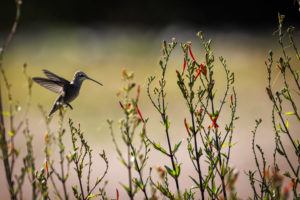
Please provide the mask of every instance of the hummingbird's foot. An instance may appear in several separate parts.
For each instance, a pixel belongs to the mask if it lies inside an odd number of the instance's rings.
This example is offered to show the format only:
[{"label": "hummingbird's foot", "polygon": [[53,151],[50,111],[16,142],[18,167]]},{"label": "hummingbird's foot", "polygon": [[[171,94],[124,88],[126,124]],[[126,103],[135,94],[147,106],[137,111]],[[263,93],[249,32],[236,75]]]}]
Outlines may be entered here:
[{"label": "hummingbird's foot", "polygon": [[71,110],[73,110],[72,106],[68,103],[65,104],[69,107],[70,107]]}]

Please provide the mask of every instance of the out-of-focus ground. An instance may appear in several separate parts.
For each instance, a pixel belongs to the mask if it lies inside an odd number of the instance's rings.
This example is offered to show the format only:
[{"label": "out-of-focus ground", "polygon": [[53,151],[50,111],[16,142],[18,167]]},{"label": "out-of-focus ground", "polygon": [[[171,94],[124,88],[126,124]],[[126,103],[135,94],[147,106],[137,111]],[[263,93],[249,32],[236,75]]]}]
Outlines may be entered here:
[{"label": "out-of-focus ground", "polygon": [[[22,72],[22,66],[26,62],[28,66],[28,73],[32,76],[44,76],[41,69],[47,69],[71,80],[76,70],[81,70],[105,85],[101,87],[90,81],[85,81],[82,87],[80,95],[75,101],[71,103],[74,109],[67,112],[67,117],[72,118],[74,122],[80,124],[94,152],[100,152],[105,149],[109,162],[109,171],[105,179],[109,182],[106,188],[109,198],[115,198],[116,187],[120,191],[121,199],[127,199],[125,192],[119,183],[127,183],[127,175],[125,167],[119,162],[112,141],[106,119],[113,119],[116,123],[123,116],[118,102],[120,97],[115,96],[122,84],[120,71],[124,68],[135,73],[135,81],[141,85],[141,99],[139,106],[144,118],[149,118],[148,129],[148,135],[163,145],[167,145],[159,116],[153,108],[146,94],[147,78],[151,75],[160,75],[160,68],[158,64],[162,40],[170,41],[173,36],[179,42],[193,41],[192,48],[197,60],[204,61],[204,51],[201,42],[196,36],[197,31],[202,30],[197,28],[170,26],[162,31],[145,31],[131,27],[126,28],[110,27],[102,27],[98,29],[92,29],[73,27],[40,28],[37,32],[26,30],[17,34],[5,55],[4,65],[9,79],[14,100],[24,106],[26,102],[27,89],[26,81]],[[227,61],[228,68],[235,73],[235,86],[238,104],[237,114],[240,118],[235,125],[234,141],[238,143],[232,149],[230,164],[239,170],[239,177],[236,186],[239,196],[243,199],[252,195],[248,179],[243,171],[254,170],[254,159],[251,149],[252,130],[256,119],[262,118],[264,123],[258,128],[257,141],[265,151],[265,155],[270,165],[272,160],[274,145],[274,134],[271,122],[271,105],[265,89],[267,84],[267,71],[264,62],[267,58],[269,49],[273,49],[275,59],[281,54],[276,36],[272,36],[273,30],[255,30],[241,31],[233,30],[207,30],[203,28],[205,37],[213,40],[212,46],[216,59],[216,87],[218,91],[217,95],[222,96],[225,86],[225,77],[223,68],[217,58],[222,55]],[[171,122],[170,134],[173,144],[186,137],[183,120],[188,117],[184,101],[177,86],[175,69],[182,70],[183,58],[179,43],[170,59],[166,77],[167,81],[167,91],[168,111]],[[53,93],[34,83],[31,107],[29,114],[29,124],[34,137],[34,153],[36,157],[36,165],[38,169],[43,167],[44,158],[43,149],[45,125],[37,106],[39,104],[49,111],[57,95]],[[187,176],[195,174],[186,149],[185,139],[177,157],[182,164],[181,187],[190,187],[194,184]],[[153,167],[161,165],[170,165],[169,160],[159,154],[155,150],[151,150],[148,166]],[[9,199],[4,173],[3,164],[0,163],[0,181],[3,186],[0,189],[1,199]],[[293,139],[299,139],[299,123],[290,118],[290,128],[295,134]],[[104,169],[101,160],[94,156],[94,173],[101,173]],[[25,150],[26,144],[21,133],[16,142],[22,154]],[[57,128],[58,117],[55,113],[51,125],[53,133]],[[69,131],[65,136],[67,151],[71,150]],[[114,126],[115,134],[119,140],[121,135],[117,126]],[[273,87],[279,87],[282,79],[277,79]],[[283,171],[288,169],[283,159],[281,163]],[[70,177],[69,185],[76,183],[76,178]],[[299,32],[296,32],[295,42],[299,44]],[[220,126],[227,120],[220,118]],[[292,63],[296,59],[292,51]],[[293,153],[292,148],[288,145],[289,152]],[[20,161],[15,171],[21,166]],[[120,139],[119,143],[125,149]],[[30,198],[30,192],[25,195]],[[26,182],[27,188],[30,183]],[[298,161],[291,159],[294,163]],[[148,171],[143,172],[147,175]]]}]

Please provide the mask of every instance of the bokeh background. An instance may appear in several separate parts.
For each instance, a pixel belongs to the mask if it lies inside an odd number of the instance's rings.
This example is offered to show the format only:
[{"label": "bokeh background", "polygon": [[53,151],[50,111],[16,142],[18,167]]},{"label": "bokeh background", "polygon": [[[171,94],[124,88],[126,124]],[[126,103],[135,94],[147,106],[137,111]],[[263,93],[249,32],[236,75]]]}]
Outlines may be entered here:
[{"label": "bokeh background", "polygon": [[[107,187],[108,197],[115,198],[116,187],[120,191],[121,199],[128,198],[119,183],[127,183],[126,169],[119,162],[114,149],[106,120],[111,118],[116,122],[123,116],[118,102],[120,97],[115,96],[121,86],[121,70],[124,68],[135,73],[135,80],[141,87],[141,101],[139,107],[145,118],[149,117],[148,135],[166,145],[166,143],[159,117],[153,108],[146,94],[147,77],[160,74],[159,60],[162,40],[170,41],[173,36],[180,43],[192,40],[194,56],[203,62],[204,52],[195,34],[201,29],[206,37],[213,40],[212,46],[216,57],[223,56],[227,61],[229,69],[235,73],[236,80],[235,85],[238,101],[238,115],[241,119],[236,122],[234,140],[238,143],[233,147],[231,163],[240,171],[237,187],[240,196],[243,200],[251,194],[249,181],[243,171],[254,170],[254,160],[251,150],[251,131],[254,127],[255,119],[262,118],[264,122],[259,129],[257,141],[264,149],[268,162],[272,159],[274,138],[271,122],[271,106],[265,91],[267,80],[267,73],[264,63],[271,48],[277,57],[281,54],[277,40],[273,33],[277,28],[277,12],[287,15],[285,25],[292,25],[296,26],[295,41],[299,48],[300,41],[299,32],[300,19],[297,3],[292,0],[280,1],[192,1],[188,2],[158,1],[115,1],[107,2],[91,0],[85,1],[64,1],[54,0],[50,1],[24,0],[22,7],[22,14],[17,33],[5,55],[4,66],[11,84],[14,100],[24,106],[26,102],[27,91],[26,80],[22,72],[22,67],[25,62],[28,66],[28,73],[32,76],[44,76],[41,69],[47,69],[70,80],[76,70],[81,70],[105,85],[101,87],[92,82],[86,81],[83,85],[80,96],[72,103],[74,110],[68,111],[67,116],[72,118],[75,123],[80,123],[94,151],[99,153],[105,148],[110,164],[109,172],[106,178],[109,182]],[[175,69],[182,69],[183,58],[179,45],[171,57],[167,73],[167,96],[171,126],[172,143],[174,143],[186,137],[183,120],[187,116],[185,104],[176,83]],[[42,167],[44,162],[43,145],[45,126],[37,106],[39,104],[49,111],[57,95],[35,84],[33,90],[29,124],[34,137],[34,146],[37,168]],[[10,29],[15,13],[14,0],[2,0],[0,4],[0,41],[3,42]],[[187,175],[193,175],[192,165],[187,158],[186,143],[185,141],[177,158],[182,162],[183,173],[182,180],[188,186],[192,184]],[[222,96],[225,86],[225,77],[220,63],[216,60],[216,75],[218,94]],[[2,162],[0,168],[0,181],[3,186],[0,190],[1,198],[9,199]],[[149,166],[154,167],[166,164],[160,155],[151,150]],[[18,149],[25,150],[24,136],[19,135],[17,141]],[[54,133],[57,128],[58,117],[56,114],[51,123],[51,128]],[[102,172],[101,160],[95,162],[94,173]],[[299,123],[291,121],[293,132],[299,132]],[[275,87],[281,87],[281,80],[279,79],[273,83]],[[120,139],[118,127],[114,125],[115,135]],[[67,148],[71,147],[67,133],[65,137]],[[76,183],[75,177],[70,177],[70,183]],[[284,170],[285,162],[281,161]],[[300,136],[294,135],[296,140]]]}]

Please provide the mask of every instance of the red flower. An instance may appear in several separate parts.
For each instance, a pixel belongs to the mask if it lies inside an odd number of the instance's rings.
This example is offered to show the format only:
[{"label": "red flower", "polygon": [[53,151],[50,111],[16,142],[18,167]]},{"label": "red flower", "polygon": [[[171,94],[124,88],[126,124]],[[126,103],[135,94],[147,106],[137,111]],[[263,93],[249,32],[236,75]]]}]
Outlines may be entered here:
[{"label": "red flower", "polygon": [[190,55],[194,62],[198,65],[197,61],[195,59],[191,50],[190,44],[188,44],[188,48]]},{"label": "red flower", "polygon": [[188,134],[191,135],[186,121],[186,117],[184,120],[185,127]]},{"label": "red flower", "polygon": [[230,101],[232,105],[233,103],[233,95],[231,93]]},{"label": "red flower", "polygon": [[184,73],[186,66],[186,59],[184,58],[183,70],[182,75]]},{"label": "red flower", "polygon": [[200,68],[195,71],[198,71],[196,75],[194,80],[196,80],[200,74],[201,72]]},{"label": "red flower", "polygon": [[197,71],[196,77],[195,75],[195,81],[197,79],[201,72],[206,76],[207,73],[205,65],[201,64],[199,68],[195,71]]},{"label": "red flower", "polygon": [[144,122],[144,120],[139,109],[137,105],[136,106],[136,110],[138,113],[142,121]]},{"label": "red flower", "polygon": [[211,121],[212,119],[212,124],[208,127],[209,129],[215,127],[216,131],[218,131],[218,128],[219,126],[216,122],[218,118],[219,115],[217,115],[214,117],[210,114],[209,114]]}]

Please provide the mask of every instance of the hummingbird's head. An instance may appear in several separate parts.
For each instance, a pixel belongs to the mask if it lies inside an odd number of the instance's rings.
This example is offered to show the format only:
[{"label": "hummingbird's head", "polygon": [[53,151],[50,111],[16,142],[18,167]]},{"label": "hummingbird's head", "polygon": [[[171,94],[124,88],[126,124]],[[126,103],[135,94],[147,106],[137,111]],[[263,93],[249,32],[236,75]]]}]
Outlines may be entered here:
[{"label": "hummingbird's head", "polygon": [[81,83],[85,80],[87,79],[95,82],[100,85],[102,85],[102,84],[95,80],[87,76],[84,72],[80,71],[79,71],[75,73],[73,81],[74,80],[75,80]]},{"label": "hummingbird's head", "polygon": [[75,73],[74,78],[74,79],[79,80],[82,82],[84,80],[88,78],[88,77],[84,72],[80,71],[79,71]]}]

